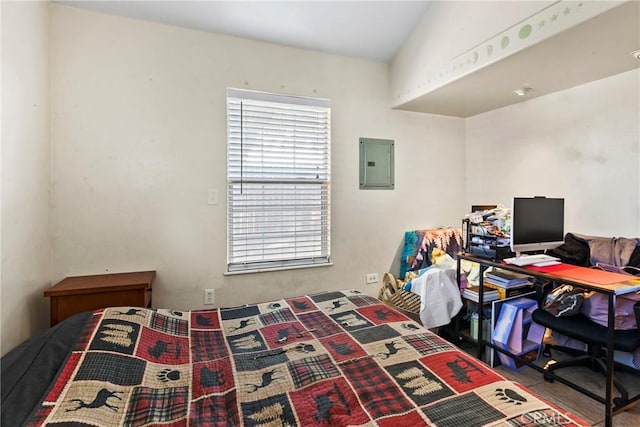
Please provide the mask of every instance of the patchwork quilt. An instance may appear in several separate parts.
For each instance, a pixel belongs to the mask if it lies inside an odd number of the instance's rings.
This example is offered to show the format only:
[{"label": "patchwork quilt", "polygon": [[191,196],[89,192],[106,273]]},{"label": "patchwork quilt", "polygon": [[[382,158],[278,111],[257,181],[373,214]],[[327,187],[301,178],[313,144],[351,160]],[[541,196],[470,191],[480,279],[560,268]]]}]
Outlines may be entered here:
[{"label": "patchwork quilt", "polygon": [[109,308],[93,312],[78,340],[48,391],[29,418],[28,425],[127,426],[238,426],[417,426],[421,425],[458,426],[506,425],[515,426],[574,426],[587,424],[559,410],[516,383],[510,382],[490,368],[376,299],[353,290],[304,296],[233,308],[185,312],[127,307]]}]

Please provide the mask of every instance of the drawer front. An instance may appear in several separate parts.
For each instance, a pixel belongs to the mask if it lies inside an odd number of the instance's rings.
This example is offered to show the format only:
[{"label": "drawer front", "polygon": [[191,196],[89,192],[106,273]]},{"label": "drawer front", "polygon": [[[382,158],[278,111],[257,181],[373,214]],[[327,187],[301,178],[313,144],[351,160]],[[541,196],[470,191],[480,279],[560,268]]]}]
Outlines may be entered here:
[{"label": "drawer front", "polygon": [[72,315],[80,312],[109,307],[125,306],[144,307],[150,303],[151,290],[139,289],[128,290],[109,292],[84,294],[55,297],[51,297],[51,324],[52,326]]}]

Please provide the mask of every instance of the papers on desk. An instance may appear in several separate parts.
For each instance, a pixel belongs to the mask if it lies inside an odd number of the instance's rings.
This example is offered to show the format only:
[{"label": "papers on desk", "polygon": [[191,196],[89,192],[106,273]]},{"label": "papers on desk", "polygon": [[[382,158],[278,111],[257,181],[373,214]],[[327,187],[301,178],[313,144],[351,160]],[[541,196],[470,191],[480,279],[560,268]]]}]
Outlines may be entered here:
[{"label": "papers on desk", "polygon": [[494,269],[485,273],[485,279],[496,285],[498,285],[506,288],[511,287],[521,287],[529,285],[533,282],[529,275],[522,274],[505,270]]},{"label": "papers on desk", "polygon": [[552,262],[558,262],[560,258],[553,257],[549,255],[543,254],[539,254],[537,255],[524,255],[517,257],[505,258],[504,261],[505,263],[514,265],[519,266],[525,266],[537,264],[542,264]]},{"label": "papers on desk", "polygon": [[[471,301],[478,303],[479,301],[479,286],[467,286],[463,293],[463,297]],[[483,301],[484,303],[499,299],[500,298],[499,293],[497,290],[485,286],[483,289]]]}]

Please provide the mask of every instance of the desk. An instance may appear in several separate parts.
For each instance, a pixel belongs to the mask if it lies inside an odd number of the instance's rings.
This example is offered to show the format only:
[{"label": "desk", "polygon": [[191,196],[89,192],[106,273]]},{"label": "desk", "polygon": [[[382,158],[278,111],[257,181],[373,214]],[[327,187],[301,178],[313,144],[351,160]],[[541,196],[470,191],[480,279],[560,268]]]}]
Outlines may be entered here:
[{"label": "desk", "polygon": [[[628,280],[607,284],[597,284],[581,278],[563,276],[561,270],[554,273],[544,271],[554,269],[535,269],[507,264],[501,261],[495,261],[478,257],[464,253],[460,253],[457,259],[457,279],[460,284],[461,271],[460,266],[461,260],[465,260],[478,263],[480,267],[479,276],[479,305],[482,306],[484,300],[483,283],[484,272],[490,267],[496,267],[506,270],[528,275],[537,279],[543,279],[555,282],[559,282],[579,287],[589,291],[599,292],[608,296],[608,325],[607,356],[607,370],[605,399],[554,373],[553,378],[567,385],[600,402],[605,404],[605,422],[607,427],[612,426],[612,417],[617,414],[640,402],[640,394],[630,398],[627,404],[621,407],[614,407],[613,402],[614,342],[615,309],[616,297],[640,291],[640,280],[630,275]],[[510,353],[488,341],[484,340],[482,328],[478,330],[478,347],[477,358],[482,359],[486,346],[515,358],[540,372],[544,372],[542,368]],[[479,309],[479,325],[483,320],[483,312]],[[619,276],[624,280],[624,276]]]},{"label": "desk", "polygon": [[145,307],[151,307],[151,298],[152,282],[155,276],[155,271],[137,272],[67,277],[43,293],[45,297],[50,297],[50,320],[52,326],[72,315],[81,312],[106,307],[122,306]]}]

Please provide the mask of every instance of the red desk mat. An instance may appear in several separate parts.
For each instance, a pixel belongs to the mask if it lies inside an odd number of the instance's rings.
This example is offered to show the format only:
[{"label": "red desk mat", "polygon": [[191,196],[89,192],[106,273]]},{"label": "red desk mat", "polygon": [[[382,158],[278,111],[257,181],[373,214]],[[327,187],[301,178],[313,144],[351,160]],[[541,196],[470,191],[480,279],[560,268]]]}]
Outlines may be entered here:
[{"label": "red desk mat", "polygon": [[627,282],[635,277],[633,276],[601,270],[601,269],[576,266],[568,264],[560,264],[546,267],[525,266],[525,268],[536,271],[557,275],[569,279],[573,279],[601,285],[607,285],[616,283]]}]

